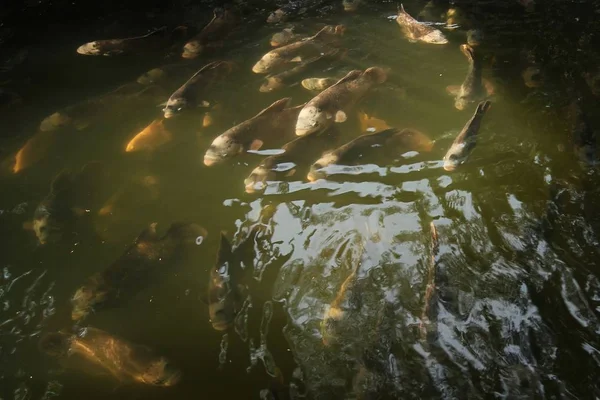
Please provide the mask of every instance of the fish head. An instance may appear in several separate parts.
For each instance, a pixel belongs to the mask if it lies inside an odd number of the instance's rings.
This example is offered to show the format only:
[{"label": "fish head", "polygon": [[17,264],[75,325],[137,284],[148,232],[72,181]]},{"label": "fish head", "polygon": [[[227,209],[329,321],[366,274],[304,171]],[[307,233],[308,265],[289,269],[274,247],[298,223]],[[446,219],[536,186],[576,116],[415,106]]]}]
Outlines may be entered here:
[{"label": "fish head", "polygon": [[164,358],[160,358],[159,360],[151,363],[147,369],[143,372],[139,378],[140,381],[147,384],[164,387],[168,387],[173,386],[181,380],[181,370]]},{"label": "fish head", "polygon": [[468,96],[464,95],[461,93],[459,93],[455,100],[455,108],[462,111],[463,110],[468,106],[471,102]]},{"label": "fish head", "polygon": [[94,295],[92,290],[86,286],[82,286],[76,291],[71,300],[72,308],[72,321],[78,321],[82,319],[88,315],[92,309],[92,304]]},{"label": "fish head", "polygon": [[284,60],[277,54],[272,52],[266,54],[253,66],[252,71],[258,74],[264,74],[268,73],[275,68],[283,64]]},{"label": "fish head", "polygon": [[193,40],[185,44],[183,49],[182,58],[191,59],[198,57],[202,52],[203,50],[203,45],[197,40]]},{"label": "fish head", "polygon": [[276,180],[275,172],[270,169],[263,166],[257,166],[251,173],[244,181],[245,187],[245,191],[250,194],[262,191],[265,189],[267,181]]},{"label": "fish head", "polygon": [[359,5],[360,5],[361,0],[343,0],[343,2],[342,3],[345,11],[349,11],[352,12],[357,10]]},{"label": "fish head", "polygon": [[283,21],[287,18],[287,14],[284,10],[280,8],[270,14],[267,19],[267,23],[278,23]]},{"label": "fish head", "polygon": [[244,146],[227,135],[221,135],[214,139],[212,143],[209,147],[204,156],[204,164],[208,167],[223,161],[228,158],[239,154],[244,151]]},{"label": "fish head", "polygon": [[311,165],[307,178],[309,181],[313,182],[319,179],[325,179],[327,176],[326,172],[322,169],[329,165],[336,164],[338,160],[338,158],[335,154],[331,153],[326,153],[319,159]]},{"label": "fish head", "polygon": [[41,204],[36,210],[33,221],[33,229],[40,244],[44,245],[48,243],[56,243],[61,239],[62,235],[61,230],[48,209]]},{"label": "fish head", "polygon": [[227,295],[226,297],[220,300],[209,305],[209,315],[211,324],[215,330],[220,331],[225,331],[229,329],[232,325],[235,318],[236,314],[233,302],[230,298],[230,295]]},{"label": "fish head", "polygon": [[101,55],[102,53],[102,48],[100,45],[97,41],[93,41],[82,45],[77,48],[77,53],[83,55]]},{"label": "fish head", "polygon": [[445,36],[442,32],[436,29],[418,39],[420,40],[427,43],[440,45],[449,43],[448,39]]},{"label": "fish head", "polygon": [[166,119],[171,118],[175,116],[187,107],[187,101],[183,98],[177,98],[173,99],[169,99],[163,110],[164,116]]},{"label": "fish head", "polygon": [[458,167],[465,162],[468,156],[468,152],[466,151],[466,147],[465,143],[454,143],[450,148],[446,154],[443,159],[443,167],[445,171],[452,172]]},{"label": "fish head", "polygon": [[280,89],[284,86],[283,82],[279,79],[275,77],[267,77],[264,82],[259,89],[260,92],[267,93],[275,90]]},{"label": "fish head", "polygon": [[305,106],[300,112],[296,124],[295,132],[297,136],[302,136],[316,132],[323,131],[333,123],[333,116],[329,115],[320,108],[313,106]]}]

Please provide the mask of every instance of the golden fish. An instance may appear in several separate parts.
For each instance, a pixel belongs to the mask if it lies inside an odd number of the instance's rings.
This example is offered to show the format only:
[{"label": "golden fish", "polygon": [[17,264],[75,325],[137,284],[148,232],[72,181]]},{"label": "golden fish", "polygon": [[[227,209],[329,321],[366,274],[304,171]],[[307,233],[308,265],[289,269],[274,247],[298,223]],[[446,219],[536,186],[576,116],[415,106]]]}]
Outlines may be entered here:
[{"label": "golden fish", "polygon": [[361,128],[361,132],[375,132],[380,131],[391,128],[386,121],[370,116],[364,112],[360,111],[358,114]]},{"label": "golden fish", "polygon": [[15,174],[29,167],[43,158],[54,143],[56,138],[54,132],[50,131],[38,131],[35,135],[31,137],[15,155],[15,162],[12,170]]},{"label": "golden fish", "polygon": [[164,127],[164,120],[156,119],[133,138],[126,146],[126,152],[143,151],[153,151],[172,140],[172,134]]}]

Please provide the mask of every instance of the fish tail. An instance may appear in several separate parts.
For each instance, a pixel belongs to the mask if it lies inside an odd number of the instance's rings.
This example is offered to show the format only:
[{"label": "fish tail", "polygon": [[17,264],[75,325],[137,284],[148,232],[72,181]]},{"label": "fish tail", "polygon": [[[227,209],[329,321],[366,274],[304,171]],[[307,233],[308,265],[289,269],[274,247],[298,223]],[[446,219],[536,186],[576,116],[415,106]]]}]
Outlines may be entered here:
[{"label": "fish tail", "polygon": [[365,71],[365,75],[369,77],[374,81],[379,84],[384,83],[387,79],[387,74],[385,70],[379,67],[371,67],[366,70]]},{"label": "fish tail", "polygon": [[397,5],[398,11],[400,13],[406,13],[406,12],[403,6],[403,3],[401,3]]}]

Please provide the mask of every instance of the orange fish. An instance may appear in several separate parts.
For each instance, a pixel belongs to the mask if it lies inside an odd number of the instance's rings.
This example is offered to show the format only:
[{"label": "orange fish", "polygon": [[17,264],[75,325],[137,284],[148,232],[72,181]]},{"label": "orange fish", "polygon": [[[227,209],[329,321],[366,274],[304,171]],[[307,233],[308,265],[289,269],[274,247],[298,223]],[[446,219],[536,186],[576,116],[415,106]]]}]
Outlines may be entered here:
[{"label": "orange fish", "polygon": [[126,146],[126,152],[143,151],[152,151],[172,140],[172,134],[166,129],[162,120],[155,120],[134,137]]},{"label": "orange fish", "polygon": [[362,111],[358,113],[361,128],[361,132],[369,132],[371,133],[380,131],[391,128],[384,120],[378,119],[371,116]]},{"label": "orange fish", "polygon": [[55,142],[55,133],[51,131],[38,131],[35,135],[31,137],[15,155],[15,161],[12,170],[15,174],[29,167],[43,158]]}]

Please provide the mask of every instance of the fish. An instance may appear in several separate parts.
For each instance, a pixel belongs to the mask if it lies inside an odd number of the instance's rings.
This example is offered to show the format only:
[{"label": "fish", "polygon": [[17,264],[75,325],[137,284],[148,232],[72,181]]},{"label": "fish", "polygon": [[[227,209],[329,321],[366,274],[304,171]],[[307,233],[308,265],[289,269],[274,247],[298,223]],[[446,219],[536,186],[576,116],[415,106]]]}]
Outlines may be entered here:
[{"label": "fish", "polygon": [[481,59],[476,53],[472,47],[464,43],[460,48],[469,61],[469,69],[464,81],[461,86],[447,86],[448,93],[455,96],[455,107],[459,110],[464,110],[468,104],[484,100],[492,94],[493,90],[488,82],[482,79],[482,63]]},{"label": "fish", "polygon": [[179,76],[183,74],[187,74],[191,67],[187,64],[168,64],[149,70],[141,75],[136,79],[136,82],[141,85],[150,85],[161,84],[165,82],[169,82]]},{"label": "fish", "polygon": [[296,135],[300,136],[314,132],[321,132],[325,130],[336,122],[339,123],[346,121],[348,112],[353,108],[355,104],[367,94],[370,89],[376,85],[383,83],[387,78],[387,74],[382,68],[376,67],[370,67],[364,71],[354,70],[350,72],[343,78],[316,96],[306,104],[300,113],[296,125]]},{"label": "fish", "polygon": [[328,46],[336,45],[340,36],[342,36],[345,29],[343,25],[334,26],[328,25],[321,29],[318,33],[311,37],[303,39],[287,45],[279,47],[268,52],[253,66],[252,71],[258,74],[266,74],[274,72],[276,69],[284,67],[291,63],[296,63],[301,62],[306,59],[318,56],[327,51]]},{"label": "fish", "polygon": [[413,129],[403,129],[391,128],[379,132],[362,135],[334,150],[325,153],[315,162],[311,166],[307,178],[311,182],[327,177],[327,172],[323,169],[330,165],[344,165],[348,166],[359,165],[364,162],[365,158],[377,155],[379,158],[388,154],[397,154],[399,150],[431,151],[432,146],[432,142],[425,134]]},{"label": "fish", "polygon": [[460,27],[464,29],[469,27],[470,23],[467,17],[463,11],[459,8],[455,7],[448,8],[446,15],[446,28],[451,30]]},{"label": "fish", "polygon": [[429,318],[430,312],[435,290],[435,271],[436,261],[439,251],[438,233],[434,223],[430,221],[430,235],[431,239],[429,249],[429,255],[426,284],[424,296],[423,306],[421,314],[421,321],[419,325],[419,328],[421,339],[425,340],[428,329],[428,326],[431,322]]},{"label": "fish", "polygon": [[353,12],[357,11],[359,6],[361,2],[361,0],[343,0],[342,3],[344,10],[344,11]]},{"label": "fish", "polygon": [[91,204],[86,204],[89,197],[93,197],[94,189],[100,186],[105,174],[103,165],[98,162],[89,162],[76,172],[64,169],[53,179],[49,193],[37,206],[33,215],[32,228],[40,244],[56,243],[73,233],[76,218],[86,213],[86,209]]},{"label": "fish", "polygon": [[190,223],[173,223],[165,234],[161,238],[156,231],[157,223],[152,223],[138,236],[134,243],[129,246],[121,256],[102,271],[90,276],[82,286],[77,289],[71,299],[72,309],[71,318],[75,321],[80,321],[90,313],[103,309],[120,306],[149,284],[161,270],[168,270],[188,247],[202,243],[207,234],[206,230],[198,225]]},{"label": "fish", "polygon": [[583,99],[579,96],[572,101],[568,108],[568,116],[571,128],[570,137],[572,141],[574,151],[580,161],[586,165],[594,165],[598,162],[597,145],[597,140],[596,133],[590,124],[589,119],[583,108],[584,104]]},{"label": "fish", "polygon": [[473,115],[469,120],[455,139],[453,143],[443,158],[443,166],[444,170],[451,172],[461,165],[465,163],[471,153],[476,145],[476,139],[481,125],[481,121],[491,105],[491,101],[484,101],[479,103]]},{"label": "fish", "polygon": [[305,60],[297,64],[297,65],[290,69],[277,74],[270,75],[265,78],[266,82],[258,89],[262,92],[271,92],[296,83],[298,75],[303,73],[311,66],[321,60],[329,59],[339,54],[339,50],[334,50]]},{"label": "fish", "polygon": [[213,18],[201,31],[201,32],[186,43],[183,49],[182,58],[191,59],[198,57],[205,49],[218,46],[231,32],[238,22],[238,18],[230,7],[218,7],[213,10]]},{"label": "fish", "polygon": [[444,7],[436,1],[431,0],[427,2],[427,3],[419,13],[416,20],[421,21],[440,22],[445,19],[447,13]]},{"label": "fish", "polygon": [[17,152],[14,157],[14,163],[11,171],[15,174],[19,173],[35,164],[44,158],[53,148],[56,143],[57,138],[55,133],[51,131],[44,131],[40,130],[27,140],[27,141]]},{"label": "fish", "polygon": [[338,80],[334,78],[307,78],[301,81],[301,85],[307,90],[320,92],[335,84]]},{"label": "fish", "polygon": [[433,27],[418,21],[406,12],[402,4],[401,4],[398,10],[398,14],[396,21],[401,27],[404,34],[411,42],[421,41],[426,43],[443,45],[448,43],[447,39],[441,31]]},{"label": "fish", "polygon": [[185,110],[202,106],[207,107],[209,102],[201,98],[209,85],[216,80],[222,79],[232,71],[233,67],[232,63],[224,61],[215,61],[206,65],[198,71],[187,81],[171,95],[165,104],[163,111],[165,119],[171,118]]},{"label": "fish", "polygon": [[521,75],[523,79],[525,85],[529,88],[535,88],[540,87],[543,83],[543,78],[541,69],[537,66],[533,65],[528,67],[523,70]]},{"label": "fish", "polygon": [[255,193],[265,190],[268,181],[273,181],[280,180],[286,177],[292,176],[297,172],[298,164],[313,157],[315,152],[321,152],[325,148],[330,148],[334,146],[338,135],[332,130],[319,134],[311,134],[298,137],[282,146],[284,153],[267,157],[261,161],[244,181],[245,189],[247,193]]},{"label": "fish", "polygon": [[163,387],[170,387],[176,385],[181,379],[181,370],[166,358],[155,354],[151,349],[146,346],[131,343],[123,339],[96,328],[88,326],[77,334],[73,334],[62,331],[43,334],[38,343],[40,350],[47,355],[57,358],[67,365],[80,372],[86,370],[81,366],[92,366],[112,375],[120,381]]},{"label": "fish", "polygon": [[220,331],[224,331],[229,329],[233,325],[235,317],[241,308],[243,301],[242,295],[243,291],[237,284],[241,270],[239,263],[235,256],[231,245],[226,237],[224,232],[221,232],[220,241],[215,267],[210,270],[208,290],[208,306],[210,322],[215,330]]},{"label": "fish", "polygon": [[243,153],[249,150],[259,150],[267,140],[282,140],[293,137],[294,133],[294,124],[303,106],[289,107],[292,98],[284,98],[275,102],[253,117],[231,128],[214,139],[204,156],[204,165],[211,166]]},{"label": "fish", "polygon": [[484,35],[482,31],[480,30],[474,29],[470,29],[472,30],[467,31],[467,44],[472,47],[476,47],[481,45],[484,39]]},{"label": "fish", "polygon": [[274,34],[273,35],[270,40],[270,45],[273,47],[278,47],[286,45],[295,42],[304,38],[306,36],[295,33],[293,28],[286,28],[281,31]]},{"label": "fish", "polygon": [[[98,40],[86,43],[77,48],[77,53],[82,55],[97,56],[114,56],[144,52],[159,49],[166,46],[170,40],[170,35],[166,26],[154,30],[145,35],[127,38],[102,40]],[[184,29],[183,27],[176,27],[174,32]]]},{"label": "fish", "polygon": [[304,14],[308,11],[308,7],[304,7],[305,2],[303,1],[292,0],[285,5],[269,14],[267,18],[266,23],[273,24],[286,21],[292,16],[300,16]]},{"label": "fish", "polygon": [[131,139],[126,146],[126,152],[132,152],[145,151],[149,152],[153,151],[172,140],[172,134],[164,125],[164,120],[160,119],[155,119],[145,128]]},{"label": "fish", "polygon": [[392,128],[392,127],[388,125],[386,121],[370,116],[364,112],[360,111],[359,114],[359,119],[361,132],[365,133],[366,132],[375,132],[384,130]]}]

